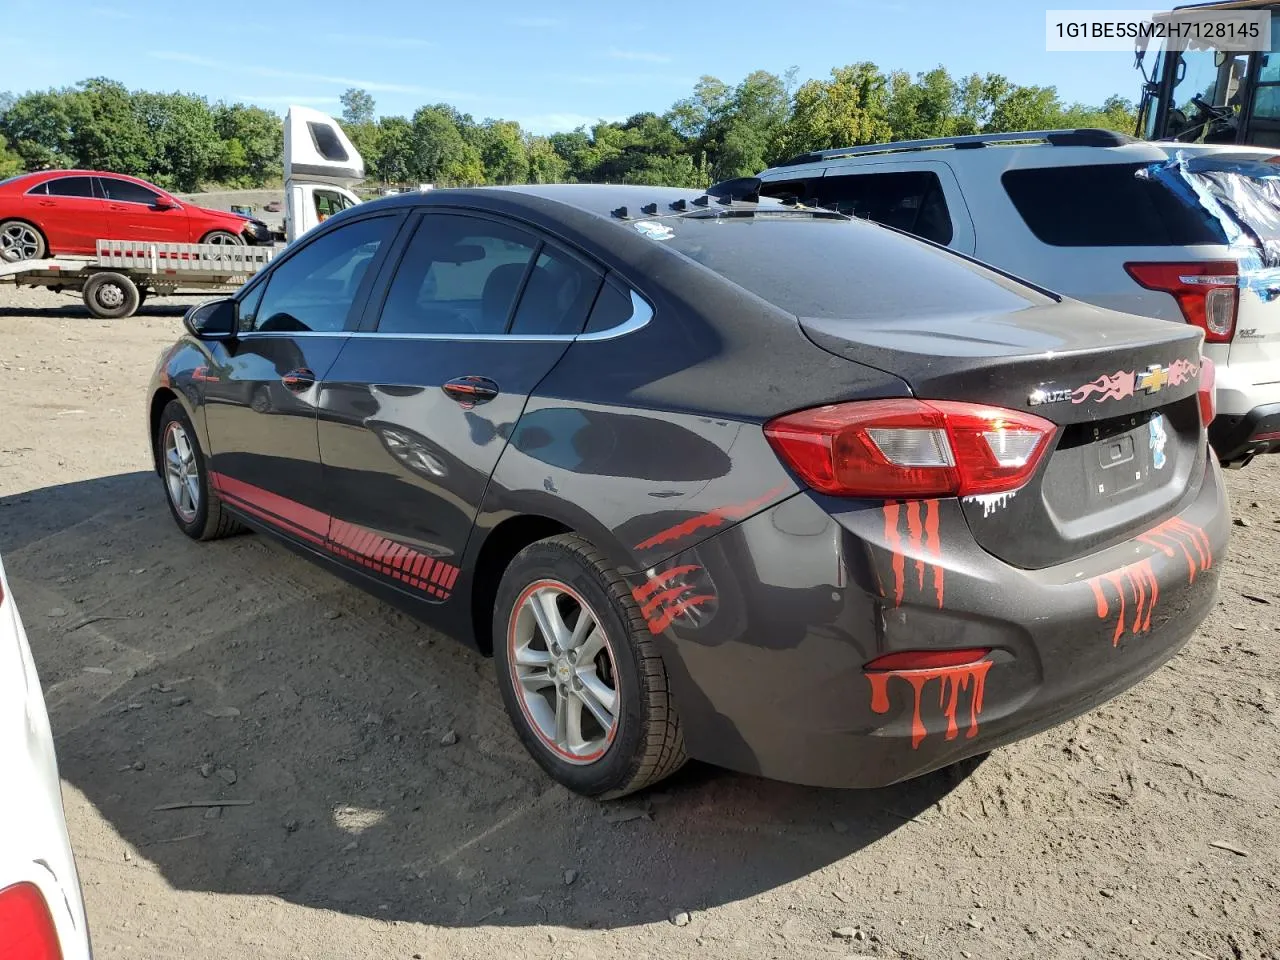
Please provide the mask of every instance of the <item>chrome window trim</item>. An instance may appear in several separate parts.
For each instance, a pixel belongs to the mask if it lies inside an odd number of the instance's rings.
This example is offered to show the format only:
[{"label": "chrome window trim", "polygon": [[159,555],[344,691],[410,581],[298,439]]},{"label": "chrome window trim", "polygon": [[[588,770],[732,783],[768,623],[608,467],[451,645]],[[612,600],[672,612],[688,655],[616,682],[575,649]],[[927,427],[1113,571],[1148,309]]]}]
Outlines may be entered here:
[{"label": "chrome window trim", "polygon": [[600,342],[615,339],[640,330],[651,321],[654,312],[649,303],[632,290],[630,294],[633,310],[631,317],[616,326],[601,331],[571,335],[518,335],[496,334],[382,333],[376,331],[248,331],[238,334],[238,339],[294,337],[339,337],[344,338],[458,342],[519,342],[542,343]]}]

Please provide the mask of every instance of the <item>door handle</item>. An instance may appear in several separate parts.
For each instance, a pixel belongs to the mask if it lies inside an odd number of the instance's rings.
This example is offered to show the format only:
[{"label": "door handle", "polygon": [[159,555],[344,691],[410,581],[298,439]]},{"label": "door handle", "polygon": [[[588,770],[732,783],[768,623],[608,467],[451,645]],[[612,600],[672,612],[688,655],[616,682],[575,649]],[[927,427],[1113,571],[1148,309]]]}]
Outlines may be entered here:
[{"label": "door handle", "polygon": [[315,384],[315,373],[308,368],[299,368],[282,375],[281,382],[286,388],[294,392],[302,392]]},{"label": "door handle", "polygon": [[48,200],[41,200],[38,205],[44,207],[52,207],[57,205],[56,201]]},{"label": "door handle", "polygon": [[499,385],[491,379],[481,376],[469,375],[453,379],[442,385],[442,390],[452,399],[467,407],[487,402],[497,397],[499,393]]}]

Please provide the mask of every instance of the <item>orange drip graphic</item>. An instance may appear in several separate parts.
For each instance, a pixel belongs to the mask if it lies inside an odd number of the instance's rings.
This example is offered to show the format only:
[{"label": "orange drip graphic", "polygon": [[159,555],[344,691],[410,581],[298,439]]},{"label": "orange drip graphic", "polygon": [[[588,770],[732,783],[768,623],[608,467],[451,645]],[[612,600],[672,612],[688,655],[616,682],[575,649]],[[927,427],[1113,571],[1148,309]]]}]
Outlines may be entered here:
[{"label": "orange drip graphic", "polygon": [[[1118,600],[1117,620],[1113,637],[1113,646],[1117,646],[1126,629],[1136,634],[1150,631],[1151,617],[1159,598],[1159,584],[1151,566],[1150,558],[1138,562],[1089,580],[1089,584],[1094,593],[1096,612],[1099,619],[1108,619],[1111,614],[1111,606],[1104,583],[1110,585]],[[1132,595],[1135,608],[1133,620],[1130,624],[1126,615],[1126,595]]]},{"label": "orange drip graphic", "polygon": [[970,690],[968,718],[965,736],[969,739],[976,737],[979,731],[979,721],[984,699],[986,677],[993,663],[989,659],[970,664],[929,669],[878,671],[866,673],[871,687],[871,710],[879,715],[889,712],[888,682],[891,677],[898,677],[910,685],[913,695],[912,732],[912,748],[917,749],[928,733],[921,713],[924,687],[935,679],[939,681],[939,708],[946,719],[945,740],[955,740],[959,733],[959,723],[957,718],[961,691]]},{"label": "orange drip graphic", "polygon": [[[926,588],[926,576],[928,569],[932,569],[932,585],[938,608],[943,606],[945,591],[944,570],[941,564],[941,543],[938,500],[912,500],[903,502],[888,500],[883,506],[885,540],[891,552],[891,563],[894,582],[894,605],[901,606],[906,591],[906,553],[910,552],[914,562],[916,587],[922,593]],[[900,528],[905,512],[906,544],[904,549],[902,532]]]},{"label": "orange drip graphic", "polygon": [[1204,572],[1212,567],[1212,550],[1211,543],[1201,527],[1189,523],[1179,518],[1170,518],[1136,538],[1171,558],[1175,556],[1175,547],[1180,550],[1187,565],[1188,584],[1194,583],[1197,571]]}]

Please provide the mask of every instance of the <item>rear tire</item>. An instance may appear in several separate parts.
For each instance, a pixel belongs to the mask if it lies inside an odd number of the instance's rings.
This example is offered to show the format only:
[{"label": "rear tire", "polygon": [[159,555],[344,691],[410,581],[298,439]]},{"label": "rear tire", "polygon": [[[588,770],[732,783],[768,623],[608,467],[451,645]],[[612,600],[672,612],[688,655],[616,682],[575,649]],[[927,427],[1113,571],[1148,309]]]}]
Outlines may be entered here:
[{"label": "rear tire", "polygon": [[38,260],[45,256],[47,245],[42,234],[34,225],[21,220],[12,219],[0,222],[0,262],[15,263],[27,260]]},{"label": "rear tire", "polygon": [[[645,622],[624,581],[590,542],[571,533],[533,543],[515,557],[502,578],[494,608],[493,631],[496,674],[508,715],[527,750],[552,778],[577,793],[604,800],[638,791],[676,772],[686,761],[682,728],[670,693],[664,664]],[[550,625],[553,640],[548,640],[544,624]]]},{"label": "rear tire", "polygon": [[141,302],[139,290],[135,283],[127,275],[107,271],[93,274],[84,285],[83,294],[84,303],[92,315],[101,319],[117,319],[133,316]]},{"label": "rear tire", "polygon": [[160,475],[165,484],[166,498],[174,521],[185,534],[195,540],[205,541],[217,539],[241,532],[245,529],[223,506],[212,487],[206,465],[193,427],[184,407],[178,400],[171,400],[164,409],[159,422],[156,445]]}]

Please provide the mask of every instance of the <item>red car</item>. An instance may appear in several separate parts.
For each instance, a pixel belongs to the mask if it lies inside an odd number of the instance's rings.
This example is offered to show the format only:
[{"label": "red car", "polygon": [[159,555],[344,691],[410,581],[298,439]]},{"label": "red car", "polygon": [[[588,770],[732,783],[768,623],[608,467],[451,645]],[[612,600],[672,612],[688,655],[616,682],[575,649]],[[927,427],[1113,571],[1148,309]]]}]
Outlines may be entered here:
[{"label": "red car", "polygon": [[263,244],[272,242],[269,227],[260,221],[232,213],[202,208],[176,198],[150,183],[121,174],[75,170],[61,170],[26,174],[0,181],[0,261],[14,262],[54,255],[93,255],[97,239],[192,243]]}]

